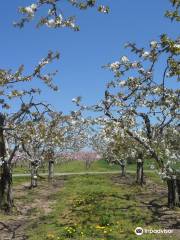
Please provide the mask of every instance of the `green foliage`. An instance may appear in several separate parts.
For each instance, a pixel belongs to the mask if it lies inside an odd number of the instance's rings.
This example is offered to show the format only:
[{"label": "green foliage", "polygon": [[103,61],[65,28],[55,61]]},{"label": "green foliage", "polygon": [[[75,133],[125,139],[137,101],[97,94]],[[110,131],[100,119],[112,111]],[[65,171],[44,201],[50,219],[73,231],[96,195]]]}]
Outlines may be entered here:
[{"label": "green foliage", "polygon": [[101,216],[100,217],[99,222],[100,226],[109,226],[111,223],[111,215],[109,213],[105,213]]}]

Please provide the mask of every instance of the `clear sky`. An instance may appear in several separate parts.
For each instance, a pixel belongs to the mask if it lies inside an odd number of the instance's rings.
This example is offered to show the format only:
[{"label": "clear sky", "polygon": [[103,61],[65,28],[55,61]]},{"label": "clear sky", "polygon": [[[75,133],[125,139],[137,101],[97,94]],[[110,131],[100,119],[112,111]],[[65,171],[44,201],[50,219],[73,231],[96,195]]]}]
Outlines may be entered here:
[{"label": "clear sky", "polygon": [[109,72],[101,68],[102,65],[116,60],[122,55],[128,55],[127,50],[124,49],[124,44],[129,41],[136,42],[140,47],[146,46],[150,40],[157,39],[161,33],[167,33],[171,36],[176,35],[177,29],[177,25],[164,18],[164,11],[170,8],[169,0],[101,0],[105,5],[109,5],[111,10],[108,15],[100,14],[94,9],[86,11],[80,11],[74,8],[69,7],[69,5],[62,2],[64,9],[64,15],[73,14],[77,16],[77,21],[81,28],[80,32],[75,32],[69,29],[57,29],[55,30],[44,27],[40,29],[35,29],[35,23],[28,24],[25,28],[21,30],[13,27],[12,22],[18,19],[17,10],[18,6],[27,5],[34,1],[12,0],[5,0],[1,2],[0,29],[0,68],[8,68],[17,69],[20,64],[25,64],[27,74],[31,71],[41,58],[45,56],[48,50],[58,50],[61,55],[60,61],[52,65],[51,69],[57,69],[59,72],[55,78],[56,82],[60,88],[60,92],[54,93],[43,86],[43,93],[42,98],[52,104],[58,110],[64,111],[66,113],[73,109],[72,98],[81,95],[85,104],[91,104],[101,99],[105,85],[105,81],[111,80],[112,76]]}]

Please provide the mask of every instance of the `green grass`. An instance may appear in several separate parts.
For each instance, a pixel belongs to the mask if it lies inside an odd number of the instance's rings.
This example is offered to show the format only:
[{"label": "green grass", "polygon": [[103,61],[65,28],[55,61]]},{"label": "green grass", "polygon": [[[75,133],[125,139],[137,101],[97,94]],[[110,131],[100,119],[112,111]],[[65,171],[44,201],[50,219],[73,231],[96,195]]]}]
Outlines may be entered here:
[{"label": "green grass", "polygon": [[151,180],[159,185],[164,186],[166,185],[166,182],[161,179],[159,175],[155,172],[147,172],[149,173],[145,173],[145,176],[149,177]]},{"label": "green grass", "polygon": [[[153,160],[146,160],[144,163],[144,170],[149,170],[147,171],[151,170],[151,165],[155,163],[154,162]],[[136,171],[136,163],[130,163],[132,164],[127,164],[127,170],[131,170]]]},{"label": "green grass", "polygon": [[[103,160],[97,160],[99,161],[94,161],[91,165],[89,169],[86,169],[85,164],[83,161],[72,161],[65,163],[59,164],[55,164],[55,172],[58,173],[67,173],[86,172],[100,172],[117,171],[121,171],[119,165],[112,164],[108,164],[107,161]],[[148,170],[148,172],[145,172],[145,176],[149,176],[152,180],[158,184],[163,185],[164,185],[164,183],[161,179],[156,172],[152,171],[153,172],[149,172],[151,171],[150,167],[153,162],[154,161],[148,160],[150,161],[145,161],[144,165],[144,169],[145,171]],[[14,174],[21,173],[29,173],[29,171],[25,168],[24,168],[16,167],[13,172]],[[127,167],[127,171],[132,171],[136,172],[136,164],[128,164]],[[15,182],[15,184],[19,182],[26,180],[24,179],[28,179],[27,177],[23,178],[22,177],[20,178],[14,178]],[[45,166],[45,169],[39,169],[39,173],[47,172],[47,166]]]},{"label": "green grass", "polygon": [[[119,170],[119,166],[117,165],[109,165],[106,161],[102,160],[98,160],[100,161],[94,161],[89,169],[86,169],[84,161],[72,161],[65,163],[59,164],[55,164],[55,172],[59,173],[68,172],[76,172],[93,171],[108,171]],[[23,167],[17,167],[13,169],[13,173],[15,174],[22,173],[29,173],[29,171],[27,168]],[[40,168],[39,171],[40,173],[45,172],[47,172],[47,164],[44,169]]]},{"label": "green grass", "polygon": [[13,174],[21,174],[30,173],[29,169],[27,168],[29,167],[26,167],[22,166],[24,167],[17,166],[16,168],[15,166],[12,170]]},{"label": "green grass", "polygon": [[[67,239],[78,240],[101,240],[105,239],[114,240],[124,239],[131,240],[140,239],[134,233],[134,229],[138,226],[144,227],[148,229],[159,229],[162,227],[148,222],[153,222],[152,212],[146,208],[138,207],[141,205],[140,200],[135,197],[143,191],[149,191],[136,185],[117,184],[113,183],[110,176],[74,176],[72,177],[68,177],[62,190],[52,197],[57,201],[53,205],[53,211],[48,215],[42,216],[29,228],[28,232],[30,240],[56,240],[60,239],[63,240]],[[165,239],[174,239],[169,236],[158,234],[158,238],[152,234],[147,234],[139,237],[144,240]]]},{"label": "green grass", "polygon": [[[55,164],[55,172],[59,173],[68,172],[72,173],[73,172],[96,171],[116,171],[120,171],[120,166],[115,164],[108,164],[107,161],[103,160],[97,160],[99,161],[94,161],[91,165],[89,169],[86,169],[84,161],[72,161],[65,163],[59,164]],[[29,173],[29,171],[27,168],[23,167],[17,167],[13,169],[13,173],[15,174],[22,173]],[[150,170],[150,166],[152,163],[152,161],[146,161],[144,165],[144,169],[146,170]],[[127,166],[127,170],[131,170],[136,171],[136,164],[128,164]],[[39,171],[40,173],[47,172],[47,164],[44,169],[40,168]]]},{"label": "green grass", "polygon": [[17,186],[21,184],[26,182],[30,182],[29,177],[13,177],[13,186]]},{"label": "green grass", "polygon": [[[55,172],[58,173],[67,173],[86,172],[97,172],[120,171],[120,166],[115,164],[108,164],[107,161],[103,160],[97,160],[99,161],[94,161],[91,165],[89,169],[86,169],[85,164],[85,162],[81,161],[72,161],[65,163],[59,164],[55,164]],[[152,163],[153,165],[153,161],[149,160],[150,161],[145,161],[144,165],[145,175],[145,176],[149,176],[152,180],[158,184],[163,185],[165,184],[158,175],[158,174],[154,172],[155,171],[149,172],[151,171],[150,167]],[[14,174],[23,173],[29,173],[28,169],[24,168],[16,167],[13,172]],[[136,164],[128,164],[127,167],[127,171],[132,171],[136,172]],[[44,169],[40,168],[39,171],[39,173],[47,173],[47,167],[46,165]],[[17,182],[22,180],[20,179],[14,178]],[[145,171],[148,170],[148,172]]]},{"label": "green grass", "polygon": [[119,170],[119,166],[117,165],[109,165],[106,161],[102,160],[97,160],[99,161],[94,161],[91,165],[89,169],[86,169],[85,164],[85,162],[81,161],[73,161],[66,163],[60,164],[55,166],[55,171],[58,172],[75,172],[94,171],[108,171]]}]

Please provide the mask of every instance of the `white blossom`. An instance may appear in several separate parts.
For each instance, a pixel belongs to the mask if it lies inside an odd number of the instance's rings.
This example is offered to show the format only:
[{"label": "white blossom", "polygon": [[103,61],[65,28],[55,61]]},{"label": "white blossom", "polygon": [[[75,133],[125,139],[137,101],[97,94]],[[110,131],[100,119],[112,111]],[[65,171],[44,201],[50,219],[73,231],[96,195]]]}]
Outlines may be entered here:
[{"label": "white blossom", "polygon": [[48,27],[55,27],[56,25],[56,23],[54,19],[49,19],[46,24]]},{"label": "white blossom", "polygon": [[62,24],[63,18],[61,14],[56,18],[56,24]]},{"label": "white blossom", "polygon": [[142,159],[137,159],[137,163],[142,163]]},{"label": "white blossom", "polygon": [[81,99],[80,95],[79,97],[74,98],[73,97],[72,102],[79,104],[77,103],[80,103]]},{"label": "white blossom", "polygon": [[153,89],[154,94],[155,93],[159,93],[160,92],[160,88],[158,87],[157,87]]},{"label": "white blossom", "polygon": [[70,27],[75,28],[75,26],[76,26],[74,22],[70,22]]},{"label": "white blossom", "polygon": [[31,8],[34,12],[37,8],[37,5],[35,4],[31,4]]},{"label": "white blossom", "polygon": [[129,59],[125,56],[124,55],[121,59],[121,62],[125,64],[129,62]]},{"label": "white blossom", "polygon": [[0,168],[3,164],[3,161],[1,159],[0,162]]},{"label": "white blossom", "polygon": [[136,62],[132,63],[132,67],[135,68],[139,67],[138,66],[138,64],[139,63]]},{"label": "white blossom", "polygon": [[125,86],[126,82],[125,80],[121,81],[120,81],[119,85],[122,87]]},{"label": "white blossom", "polygon": [[37,6],[36,4],[33,4],[24,8],[25,11],[28,15],[33,17],[34,15],[35,10],[36,12]]},{"label": "white blossom", "polygon": [[146,59],[150,56],[150,53],[148,51],[144,51],[146,52],[143,52],[142,57]]},{"label": "white blossom", "polygon": [[[171,153],[170,153],[169,149],[165,149],[165,154],[168,156],[170,156]],[[169,162],[168,160],[167,164],[171,163]]]},{"label": "white blossom", "polygon": [[150,166],[150,169],[154,170],[155,168],[155,167],[152,163]]},{"label": "white blossom", "polygon": [[174,46],[176,49],[180,49],[180,44],[174,44]]},{"label": "white blossom", "polygon": [[151,41],[150,44],[151,48],[156,48],[158,44],[157,41]]},{"label": "white blossom", "polygon": [[119,69],[120,65],[121,64],[117,61],[115,62],[110,64],[110,69],[115,70]]},{"label": "white blossom", "polygon": [[99,11],[102,13],[108,13],[108,8],[105,6],[101,5],[99,8]]}]

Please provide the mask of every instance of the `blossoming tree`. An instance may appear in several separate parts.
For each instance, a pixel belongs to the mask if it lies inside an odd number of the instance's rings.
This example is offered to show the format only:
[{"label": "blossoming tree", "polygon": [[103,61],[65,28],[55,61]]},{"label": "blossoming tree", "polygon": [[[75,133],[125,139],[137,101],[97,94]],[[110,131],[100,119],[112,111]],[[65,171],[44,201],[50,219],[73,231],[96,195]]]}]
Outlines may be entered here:
[{"label": "blossoming tree", "polygon": [[[57,86],[54,85],[52,81],[55,73],[44,74],[42,70],[47,64],[55,59],[59,58],[59,53],[49,52],[47,56],[40,61],[31,74],[27,75],[24,74],[24,67],[22,64],[15,73],[8,69],[0,69],[0,107],[2,108],[0,118],[0,168],[1,172],[0,187],[0,208],[10,212],[13,205],[12,194],[12,181],[11,164],[19,145],[16,136],[16,129],[19,125],[19,124],[28,119],[32,121],[39,121],[49,109],[48,105],[45,104],[40,101],[39,103],[34,102],[32,95],[36,93],[40,93],[40,89],[36,89],[36,83],[34,83],[35,88],[29,89],[28,83],[33,81],[33,79],[40,79],[52,89],[57,91]],[[69,27],[75,30],[79,30],[78,26],[76,26],[74,17],[70,17],[64,18],[62,11],[60,8],[60,0],[38,0],[28,6],[20,7],[19,11],[25,16],[13,25],[20,27],[22,27],[36,16],[36,13],[41,12],[42,7],[48,7],[47,15],[43,17],[38,21],[37,26],[46,25],[46,26],[55,28],[62,27]],[[97,6],[95,0],[80,1],[76,0],[67,0],[71,5],[80,9],[85,9]],[[11,139],[10,142],[14,141],[11,146],[15,145],[14,150],[8,152],[7,139]],[[108,12],[108,8],[99,4],[98,9],[101,12]],[[14,114],[8,114],[15,111],[12,99],[17,99],[15,105],[20,107]],[[12,132],[15,132],[14,137],[12,137]],[[21,101],[20,104],[17,104],[18,100]],[[22,99],[25,95],[25,100]],[[12,107],[10,111],[7,110]]]},{"label": "blossoming tree", "polygon": [[[174,136],[174,140],[166,140],[168,129],[178,134],[177,130],[179,125],[179,91],[178,86],[180,71],[180,65],[178,57],[180,53],[180,40],[178,37],[173,39],[166,34],[162,34],[159,40],[152,40],[149,45],[148,49],[140,48],[134,43],[129,43],[125,46],[130,49],[135,56],[137,60],[130,60],[127,56],[123,56],[117,61],[109,64],[104,67],[113,72],[115,79],[108,83],[103,99],[98,106],[94,107],[96,111],[103,111],[105,115],[113,122],[118,123],[125,133],[143,147],[150,156],[156,161],[156,165],[162,178],[167,182],[168,190],[168,202],[169,208],[179,204],[180,198],[180,180],[178,164],[173,164],[174,162],[179,163],[179,150],[174,149],[174,145],[178,138]],[[180,5],[179,1],[171,1],[176,9],[174,12],[167,12],[166,15],[172,19],[179,20],[178,12]]]},{"label": "blossoming tree", "polygon": [[[19,12],[24,15],[19,21],[14,23],[14,25],[21,28],[24,27],[25,23],[32,21],[38,14],[39,10],[41,12],[43,8],[47,9],[47,13],[44,16],[37,20],[37,27],[44,26],[46,26],[52,28],[58,28],[67,27],[72,29],[75,31],[79,31],[79,27],[76,23],[76,18],[73,16],[69,16],[65,17],[65,12],[62,6],[62,4],[60,0],[36,0],[35,2],[30,5],[22,7],[19,8]],[[110,8],[99,3],[97,3],[101,1],[93,0],[66,0],[66,2],[70,4],[72,6],[81,10],[85,10],[86,9],[95,7],[99,12],[104,13],[108,13]]]}]

